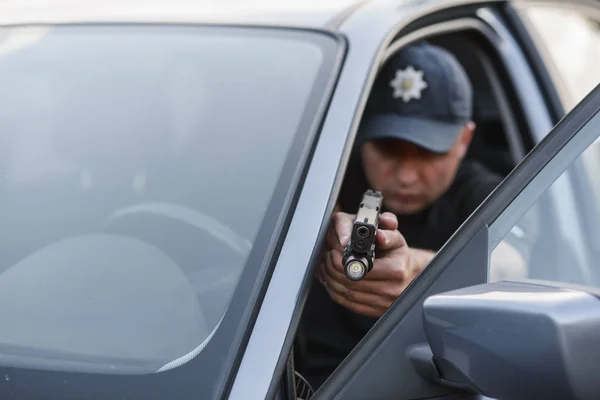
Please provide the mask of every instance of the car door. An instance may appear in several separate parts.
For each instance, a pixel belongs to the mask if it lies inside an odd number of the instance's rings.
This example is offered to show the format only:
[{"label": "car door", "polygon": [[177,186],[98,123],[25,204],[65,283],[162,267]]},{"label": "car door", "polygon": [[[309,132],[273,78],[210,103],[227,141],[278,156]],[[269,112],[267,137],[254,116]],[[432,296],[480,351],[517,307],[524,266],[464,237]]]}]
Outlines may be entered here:
[{"label": "car door", "polygon": [[[595,371],[589,362],[598,343],[584,343],[598,335],[586,335],[584,331],[572,348],[580,351],[566,358],[564,351],[565,343],[546,340],[552,332],[543,334],[548,326],[562,329],[565,320],[545,326],[544,321],[557,321],[551,310],[564,310],[570,322],[593,326],[600,309],[600,303],[571,303],[570,307],[546,307],[561,297],[548,288],[549,296],[531,297],[532,289],[524,282],[526,296],[521,289],[503,290],[500,282],[490,289],[466,289],[462,311],[454,307],[455,292],[441,298],[432,296],[454,290],[487,283],[490,278],[490,262],[498,253],[507,235],[527,219],[528,214],[574,162],[597,152],[595,145],[600,135],[600,84],[562,119],[546,137],[487,199],[445,245],[428,266],[413,282],[321,388],[312,399],[411,399],[434,398],[541,398],[549,394],[560,394],[560,398],[598,398]],[[572,253],[566,253],[562,261],[543,259],[548,268],[560,269],[565,279],[546,280],[541,287],[560,287],[576,284],[580,290],[591,292],[600,287],[600,266],[596,263],[588,275],[570,276]],[[503,293],[501,309],[526,310],[521,313],[503,313],[500,325],[485,325],[490,320],[480,313],[474,320],[472,310],[481,304],[481,298],[490,300],[489,293]],[[456,319],[432,318],[448,331],[445,336],[431,329],[432,310],[439,311],[440,307],[452,311]],[[461,329],[470,329],[479,325],[481,330],[475,338],[486,338],[475,346],[463,337]],[[589,185],[600,180],[600,164],[590,165],[584,182]],[[498,363],[495,354],[523,355],[522,360],[529,360],[527,365],[520,364],[514,359],[504,359],[506,364]],[[523,257],[527,271],[543,269],[535,258]],[[515,315],[525,316],[533,304],[539,319],[528,319],[529,326]],[[543,236],[549,232],[539,231],[529,244],[543,243]],[[489,343],[501,343],[502,352],[487,351]],[[596,238],[587,239],[583,246],[594,246],[600,239]],[[480,360],[489,361],[490,369],[478,368]],[[499,385],[490,384],[490,372],[496,374]],[[540,353],[563,355],[552,358],[539,358]],[[479,359],[472,357],[474,346],[481,350]],[[600,196],[591,201],[600,210]],[[528,274],[516,281],[530,282]],[[572,290],[572,297],[584,292]],[[577,373],[566,377],[574,367]],[[568,215],[574,210],[561,210]]]}]

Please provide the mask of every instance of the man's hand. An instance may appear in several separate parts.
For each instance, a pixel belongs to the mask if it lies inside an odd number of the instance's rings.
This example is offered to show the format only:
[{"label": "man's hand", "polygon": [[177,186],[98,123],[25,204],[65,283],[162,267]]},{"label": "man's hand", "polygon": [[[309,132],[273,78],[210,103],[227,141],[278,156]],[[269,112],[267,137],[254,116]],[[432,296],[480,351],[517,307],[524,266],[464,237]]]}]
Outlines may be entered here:
[{"label": "man's hand", "polygon": [[355,313],[377,318],[383,314],[435,254],[431,252],[409,248],[404,238],[398,230],[398,222],[394,214],[388,213],[381,214],[376,239],[376,257],[373,268],[363,280],[357,282],[349,280],[345,275],[342,260],[343,252],[351,234],[355,215],[340,212],[336,212],[326,238],[326,244],[317,273],[317,279],[322,283],[333,300]]}]

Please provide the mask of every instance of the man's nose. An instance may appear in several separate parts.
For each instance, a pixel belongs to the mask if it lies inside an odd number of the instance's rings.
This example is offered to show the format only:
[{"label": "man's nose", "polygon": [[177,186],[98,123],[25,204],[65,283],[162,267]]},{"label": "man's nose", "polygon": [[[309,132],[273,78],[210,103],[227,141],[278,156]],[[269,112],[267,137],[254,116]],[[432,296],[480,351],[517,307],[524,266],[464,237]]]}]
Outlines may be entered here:
[{"label": "man's nose", "polygon": [[396,178],[398,182],[402,185],[408,185],[414,183],[418,178],[418,169],[414,159],[410,157],[404,157],[400,159],[396,165]]}]

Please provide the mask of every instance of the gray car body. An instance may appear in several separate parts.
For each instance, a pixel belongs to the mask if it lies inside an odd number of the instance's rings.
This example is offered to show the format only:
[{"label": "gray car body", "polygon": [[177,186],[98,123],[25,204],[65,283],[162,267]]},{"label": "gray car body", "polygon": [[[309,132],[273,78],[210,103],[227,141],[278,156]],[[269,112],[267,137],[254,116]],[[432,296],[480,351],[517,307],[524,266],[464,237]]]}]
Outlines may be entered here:
[{"label": "gray car body", "polygon": [[[362,6],[340,24],[339,31],[349,40],[350,49],[328,112],[303,190],[283,248],[268,289],[231,393],[231,398],[243,398],[252,392],[251,398],[263,398],[272,384],[276,367],[288,350],[285,345],[302,287],[315,245],[315,237],[322,238],[323,230],[332,211],[333,204],[348,155],[349,143],[354,137],[357,121],[377,65],[381,62],[392,35],[405,25],[417,18],[442,9],[476,3],[472,1],[408,1],[396,7],[393,2],[372,2]],[[479,15],[494,28],[501,41],[496,47],[500,50],[525,110],[529,127],[537,142],[541,141],[554,126],[554,121],[530,65],[515,39],[497,16],[486,10]],[[370,381],[365,377],[355,384],[350,383],[340,398],[353,398],[358,399],[395,393],[398,386],[409,386],[419,378],[413,380],[411,366],[394,361],[398,354],[391,354],[387,357],[378,354],[378,361],[371,366]],[[567,177],[552,187],[551,197],[556,210],[575,210],[575,198]],[[451,278],[457,287],[485,282],[487,278],[480,265],[473,265],[471,269],[465,269]],[[582,237],[575,218],[562,218],[560,225],[563,235],[581,252]],[[381,379],[383,375],[388,375],[392,365],[406,376],[396,379]],[[324,399],[334,394],[330,390]],[[255,368],[260,362],[263,368]]]},{"label": "gray car body", "polygon": [[[340,25],[339,31],[346,36],[350,45],[350,50],[339,79],[299,201],[283,248],[275,269],[229,398],[264,398],[272,382],[277,364],[282,362],[281,357],[294,313],[315,245],[315,238],[321,238],[333,206],[332,199],[336,198],[342,172],[348,157],[349,145],[355,134],[357,119],[364,104],[368,88],[385,49],[393,34],[406,24],[421,16],[444,8],[473,3],[472,1],[417,1],[405,3],[402,7],[395,7],[389,2],[375,2],[364,5]],[[553,124],[542,95],[524,55],[517,46],[515,41],[494,15],[490,13],[484,17],[501,32],[503,42],[501,47],[512,77],[517,83],[522,102],[527,105],[528,123],[539,141],[552,129]],[[556,194],[557,207],[567,206],[573,199],[563,192]],[[364,398],[365,393],[356,392],[343,398]],[[572,230],[567,220],[562,229]],[[486,276],[479,274],[482,279],[480,283],[485,281]],[[457,275],[455,280],[459,281],[464,277]],[[381,394],[388,391],[381,388]],[[260,363],[263,368],[255,368]]]},{"label": "gray car body", "polygon": [[[289,352],[304,291],[311,278],[310,266],[315,257],[317,246],[323,239],[339,188],[360,117],[378,67],[385,57],[385,51],[397,32],[403,27],[417,19],[437,11],[472,4],[496,3],[500,1],[461,0],[333,1],[316,2],[308,6],[288,4],[284,1],[241,7],[242,2],[224,1],[217,6],[204,1],[144,2],[127,0],[92,2],[85,4],[78,2],[30,2],[20,5],[10,0],[0,2],[0,25],[14,25],[115,22],[202,23],[278,26],[324,30],[344,37],[348,44],[348,51],[322,126],[287,234],[230,391],[229,399],[260,399],[275,395],[281,379],[281,370]],[[534,73],[525,55],[510,32],[492,11],[483,9],[478,16],[495,30],[500,51],[527,117],[527,123],[537,142],[543,139],[555,123]],[[371,364],[363,366],[372,370],[355,381],[348,382],[343,390],[331,389],[323,394],[328,398],[335,390],[341,398],[364,398],[370,394],[378,398],[396,394],[402,385],[404,394],[419,393],[419,381],[415,371],[395,354],[382,355],[373,350]],[[470,263],[470,267],[452,275],[443,286],[448,289],[487,282],[487,272],[478,265]],[[552,193],[555,208],[572,209],[575,199],[568,182],[562,181],[562,187]],[[574,219],[563,218],[560,227],[576,246],[582,241]],[[423,338],[417,334],[413,337],[401,338],[396,347],[409,347]],[[390,365],[394,365],[396,379],[390,379]],[[366,380],[372,382],[371,388],[365,385]],[[389,338],[399,339],[390,333]]]}]

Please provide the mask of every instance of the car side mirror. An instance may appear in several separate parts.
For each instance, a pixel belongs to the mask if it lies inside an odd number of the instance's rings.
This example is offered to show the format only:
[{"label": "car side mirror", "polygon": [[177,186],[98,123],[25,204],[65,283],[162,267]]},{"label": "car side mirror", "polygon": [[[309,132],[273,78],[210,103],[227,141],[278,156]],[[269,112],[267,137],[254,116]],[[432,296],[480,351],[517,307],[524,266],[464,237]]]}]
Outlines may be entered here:
[{"label": "car side mirror", "polygon": [[553,283],[531,281],[522,283],[502,282],[479,285],[431,296],[424,303],[424,327],[433,356],[433,363],[441,383],[475,392],[491,398],[530,399],[552,398],[561,399],[600,399],[600,292],[590,293],[590,289],[571,286],[557,286]]}]

